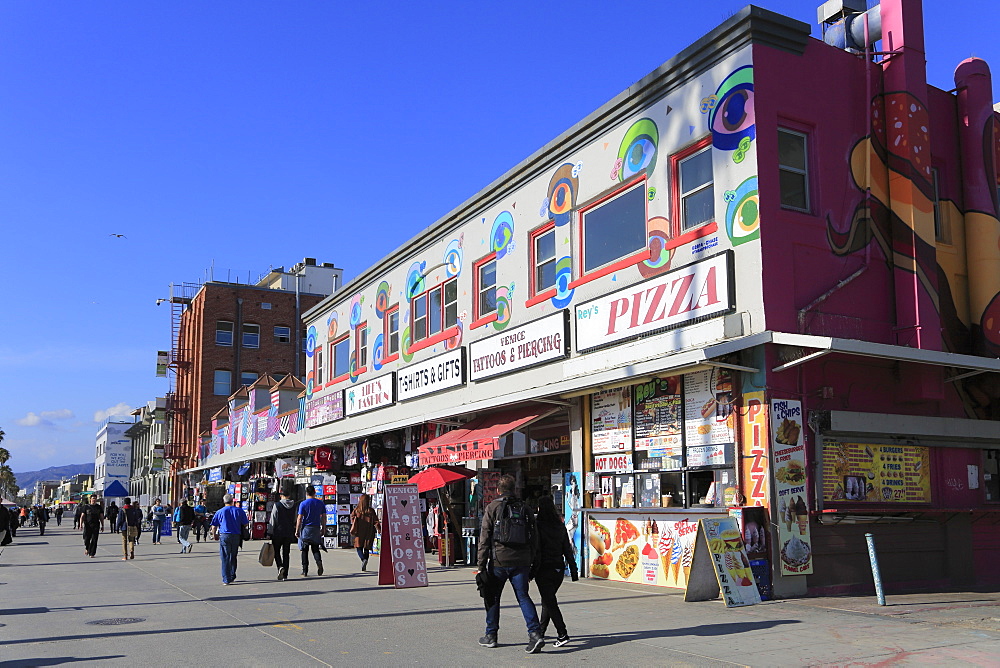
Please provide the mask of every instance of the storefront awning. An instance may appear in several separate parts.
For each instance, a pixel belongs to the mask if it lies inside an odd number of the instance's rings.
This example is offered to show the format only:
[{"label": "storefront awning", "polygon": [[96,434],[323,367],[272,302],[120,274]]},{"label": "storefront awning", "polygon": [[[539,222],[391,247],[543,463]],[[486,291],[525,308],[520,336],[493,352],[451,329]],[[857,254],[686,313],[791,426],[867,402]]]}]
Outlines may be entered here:
[{"label": "storefront awning", "polygon": [[532,405],[491,414],[476,419],[460,428],[446,433],[426,443],[418,448],[420,464],[446,464],[492,458],[501,437],[558,411],[559,407]]}]

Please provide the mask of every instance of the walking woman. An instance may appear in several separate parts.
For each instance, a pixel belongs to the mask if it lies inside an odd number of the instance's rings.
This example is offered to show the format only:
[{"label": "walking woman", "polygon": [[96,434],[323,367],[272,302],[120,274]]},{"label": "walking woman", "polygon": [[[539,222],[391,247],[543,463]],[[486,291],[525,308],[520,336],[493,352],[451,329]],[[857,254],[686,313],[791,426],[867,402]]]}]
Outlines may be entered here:
[{"label": "walking woman", "polygon": [[565,525],[556,510],[552,496],[546,495],[539,498],[539,507],[536,523],[539,536],[539,548],[538,567],[535,580],[541,599],[541,613],[540,618],[541,632],[544,636],[551,618],[558,636],[553,646],[559,647],[567,644],[570,640],[564,620],[558,605],[556,594],[563,581],[565,568],[568,563],[573,582],[578,580],[578,569]]},{"label": "walking woman", "polygon": [[269,520],[269,531],[274,551],[275,563],[278,569],[277,580],[287,580],[288,572],[290,565],[289,561],[290,545],[295,542],[296,522],[296,504],[289,496],[289,492],[283,488],[280,493],[280,500],[273,504]]},{"label": "walking woman", "polygon": [[351,514],[350,534],[354,536],[354,544],[361,562],[361,570],[366,571],[370,553],[373,546],[378,518],[371,506],[370,496],[362,493],[358,503]]}]

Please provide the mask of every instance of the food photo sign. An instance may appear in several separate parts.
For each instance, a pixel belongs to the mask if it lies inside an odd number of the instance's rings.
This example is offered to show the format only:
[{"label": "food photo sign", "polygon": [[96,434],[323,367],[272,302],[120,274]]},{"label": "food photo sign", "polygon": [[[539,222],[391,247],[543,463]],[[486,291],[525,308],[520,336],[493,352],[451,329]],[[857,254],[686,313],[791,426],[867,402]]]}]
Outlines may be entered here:
[{"label": "food photo sign", "polygon": [[928,447],[899,445],[883,445],[842,442],[827,438],[823,444],[823,501],[841,501],[863,503],[931,503],[930,462],[930,451]]},{"label": "food photo sign", "polygon": [[617,518],[589,516],[587,520],[587,563],[590,576],[615,581],[671,587],[685,589],[690,575],[698,523],[687,519],[678,521],[657,519],[636,514],[628,514]]},{"label": "food photo sign", "polygon": [[591,422],[592,450],[595,453],[623,452],[632,452],[632,421],[631,390],[630,386],[615,389],[599,391],[591,396]]},{"label": "food photo sign", "polygon": [[382,527],[381,532],[382,542],[385,547],[380,552],[378,585],[394,584],[396,588],[426,587],[428,583],[423,544],[423,526],[421,520],[419,492],[416,484],[386,484],[385,489],[385,497],[382,510]]},{"label": "food photo sign", "polygon": [[813,570],[809,515],[807,498],[803,420],[801,401],[773,399],[770,407],[772,451],[775,492],[778,509],[778,555],[783,575],[811,574]]},{"label": "food photo sign", "polygon": [[692,572],[685,595],[685,601],[712,600],[721,594],[726,607],[741,607],[760,603],[761,599],[737,521],[734,517],[701,518],[696,536]]},{"label": "food photo sign", "polygon": [[688,447],[716,445],[734,442],[735,415],[733,409],[733,387],[730,371],[723,369],[715,369],[708,371],[685,374],[683,378],[684,398],[684,419],[685,443]]}]

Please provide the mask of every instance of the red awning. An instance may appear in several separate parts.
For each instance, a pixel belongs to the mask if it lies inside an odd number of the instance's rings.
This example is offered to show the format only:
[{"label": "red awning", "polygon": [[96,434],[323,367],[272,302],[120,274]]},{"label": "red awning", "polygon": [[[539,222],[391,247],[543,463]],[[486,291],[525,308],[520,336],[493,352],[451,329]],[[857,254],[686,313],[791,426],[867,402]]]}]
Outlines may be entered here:
[{"label": "red awning", "polygon": [[532,405],[500,412],[478,418],[460,428],[448,432],[418,447],[420,465],[437,464],[447,464],[482,459],[491,459],[501,437],[559,410],[557,407]]}]

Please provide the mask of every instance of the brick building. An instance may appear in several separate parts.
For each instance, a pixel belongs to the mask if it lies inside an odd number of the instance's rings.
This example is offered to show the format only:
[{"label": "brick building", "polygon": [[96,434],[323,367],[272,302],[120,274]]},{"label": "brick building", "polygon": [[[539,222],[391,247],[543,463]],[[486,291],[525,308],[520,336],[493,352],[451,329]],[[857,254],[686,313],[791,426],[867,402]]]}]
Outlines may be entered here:
[{"label": "brick building", "polygon": [[[173,310],[172,391],[168,399],[167,411],[172,423],[171,437],[163,456],[172,462],[172,471],[179,471],[195,463],[201,438],[210,434],[212,416],[226,405],[233,392],[267,374],[278,377],[288,374],[303,375],[304,359],[301,314],[332,293],[341,284],[342,270],[329,263],[317,264],[315,259],[307,258],[286,272],[283,267],[273,269],[254,284],[209,281],[199,285],[172,286],[170,301]],[[173,499],[181,496],[179,479],[174,476]]]}]

